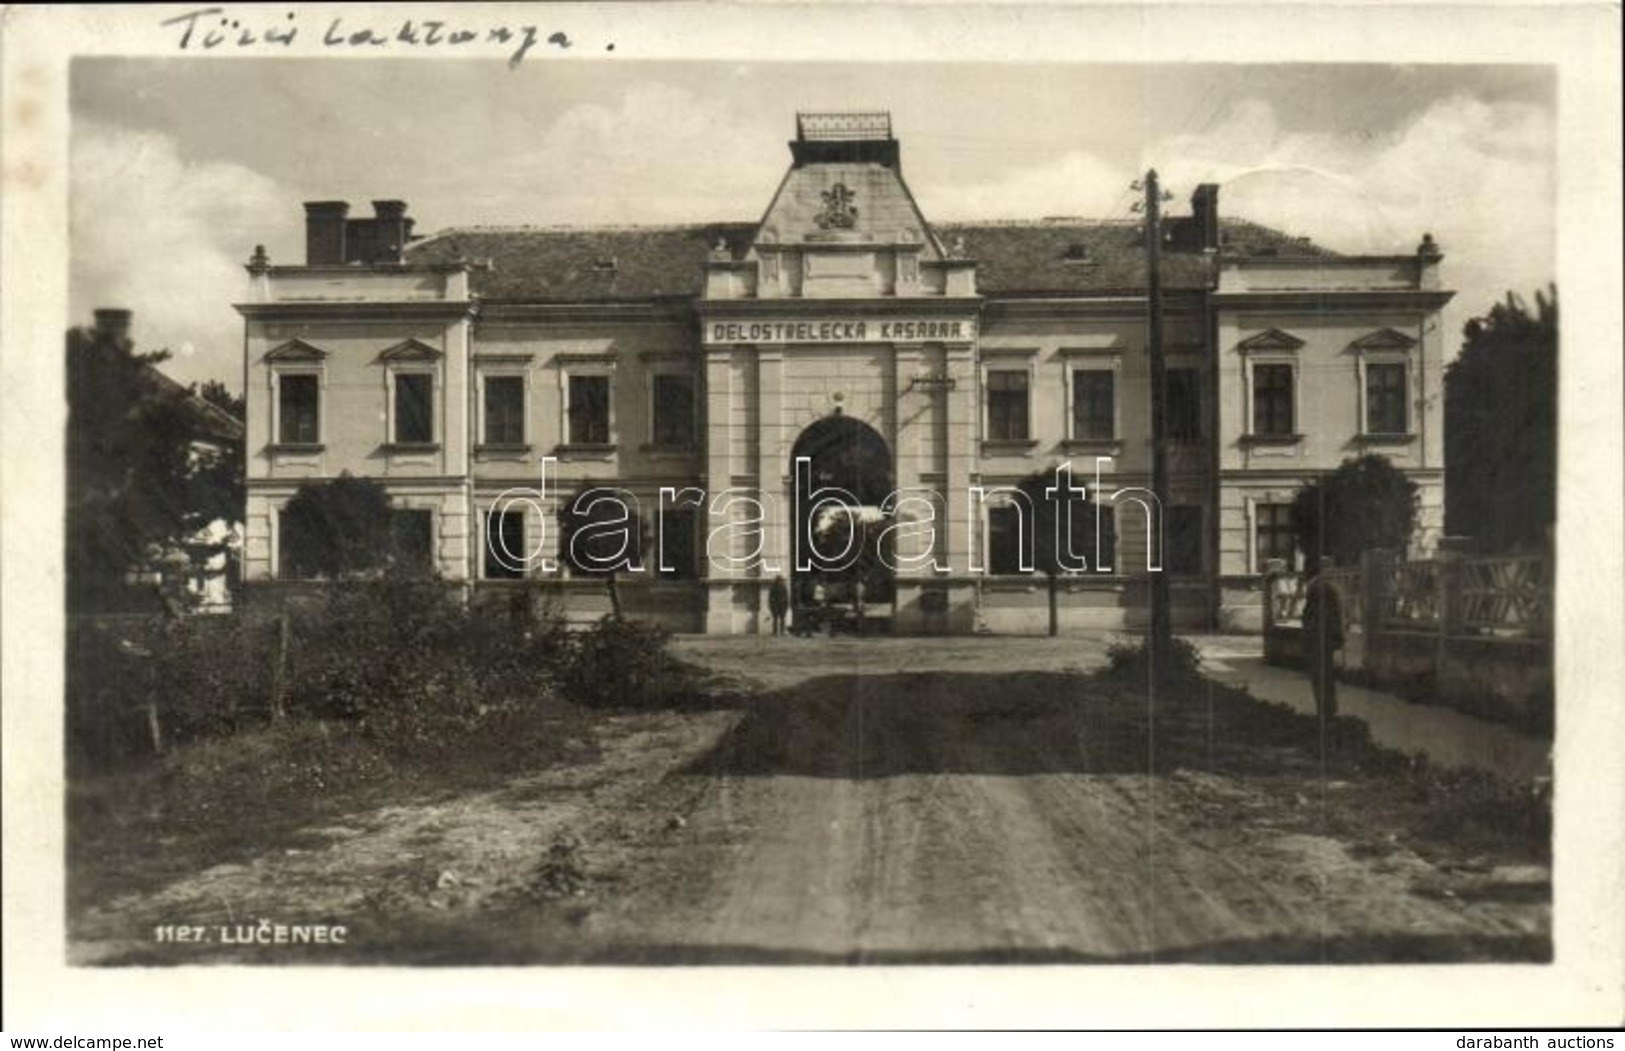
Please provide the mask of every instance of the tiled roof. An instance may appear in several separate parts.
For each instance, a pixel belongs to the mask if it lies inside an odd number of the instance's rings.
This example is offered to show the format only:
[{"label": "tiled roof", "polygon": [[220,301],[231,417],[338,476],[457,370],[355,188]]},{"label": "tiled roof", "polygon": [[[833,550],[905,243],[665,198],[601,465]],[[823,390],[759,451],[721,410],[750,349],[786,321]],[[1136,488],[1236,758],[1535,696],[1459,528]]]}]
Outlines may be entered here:
[{"label": "tiled roof", "polygon": [[472,274],[473,290],[487,299],[568,302],[630,301],[695,296],[703,292],[705,261],[720,239],[736,257],[744,253],[755,231],[755,223],[727,223],[674,227],[632,227],[616,229],[453,229],[409,246],[406,255],[413,262],[449,262],[460,258],[492,261],[492,269]]},{"label": "tiled roof", "polygon": [[165,397],[179,398],[196,428],[194,435],[195,440],[213,439],[220,441],[241,440],[244,436],[244,425],[242,421],[153,366],[147,364],[141,375],[153,392]]},{"label": "tiled roof", "polygon": [[[1132,223],[1090,222],[1086,220],[1053,220],[1027,223],[974,223],[938,225],[938,234],[954,253],[978,261],[977,286],[981,293],[1029,293],[1033,294],[1139,292],[1147,287],[1147,266],[1141,229]],[[1206,285],[1210,264],[1199,254],[1169,252],[1164,254],[1163,277],[1165,289],[1200,288]]]},{"label": "tiled roof", "polygon": [[[683,226],[606,228],[453,228],[408,246],[407,257],[413,262],[491,261],[491,268],[473,273],[474,292],[491,300],[557,302],[608,302],[693,297],[703,293],[705,262],[720,240],[735,258],[742,258],[756,232],[756,223],[717,223]],[[977,286],[983,295],[1139,292],[1145,288],[1146,268],[1141,233],[1133,222],[1047,221],[941,224],[933,228],[943,246],[951,248],[962,239],[965,256],[978,261]],[[1226,220],[1221,223],[1222,250],[1228,256],[1325,257],[1336,253],[1267,227],[1245,221]],[[1211,262],[1200,254],[1171,249],[1164,256],[1164,286],[1173,290],[1205,287]],[[1178,234],[1180,219],[1169,219],[1170,234]]]}]

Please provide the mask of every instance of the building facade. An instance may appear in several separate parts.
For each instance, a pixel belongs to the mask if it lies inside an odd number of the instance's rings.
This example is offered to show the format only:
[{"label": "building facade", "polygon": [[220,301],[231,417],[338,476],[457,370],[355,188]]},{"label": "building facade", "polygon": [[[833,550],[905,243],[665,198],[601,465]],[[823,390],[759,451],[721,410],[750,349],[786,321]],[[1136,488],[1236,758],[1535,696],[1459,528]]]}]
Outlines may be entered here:
[{"label": "building facade", "polygon": [[[1029,571],[1032,525],[1017,485],[1068,464],[1086,510],[1068,518],[1066,545],[1086,559],[1060,579],[1062,627],[1129,628],[1145,621],[1150,572],[1170,572],[1177,624],[1237,630],[1258,628],[1265,562],[1296,559],[1287,507],[1301,484],[1366,451],[1386,455],[1421,488],[1420,553],[1435,544],[1443,517],[1441,255],[1429,236],[1410,254],[1348,257],[1253,223],[1219,218],[1217,186],[1197,187],[1188,213],[1163,220],[1162,266],[1169,506],[1149,500],[1152,445],[1146,237],[1138,224],[1070,220],[932,225],[901,177],[900,147],[884,114],[802,114],[786,174],[759,222],[614,229],[451,229],[419,239],[401,201],[376,201],[372,218],[350,218],[343,202],[307,203],[305,263],[276,266],[257,250],[244,303],[249,478],[244,570],[250,584],[300,576],[279,528],[280,509],[303,482],[349,473],[378,479],[393,498],[401,555],[481,590],[527,588],[570,616],[601,612],[605,588],[561,557],[559,513],[589,491],[611,494],[637,550],[617,578],[626,611],[684,631],[743,633],[764,630],[769,582],[782,573],[803,602],[817,580],[842,578],[840,555],[873,546],[886,556],[862,558],[867,615],[899,632],[1041,631],[1049,614],[1046,581]],[[830,527],[833,501],[855,504],[846,531]]]}]

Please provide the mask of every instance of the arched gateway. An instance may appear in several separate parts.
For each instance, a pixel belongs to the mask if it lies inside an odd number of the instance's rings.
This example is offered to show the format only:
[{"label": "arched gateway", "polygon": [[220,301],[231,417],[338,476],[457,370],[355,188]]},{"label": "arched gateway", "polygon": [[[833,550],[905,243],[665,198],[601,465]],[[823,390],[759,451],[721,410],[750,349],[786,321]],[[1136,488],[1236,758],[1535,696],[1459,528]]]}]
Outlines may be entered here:
[{"label": "arched gateway", "polygon": [[[838,624],[862,618],[888,624],[894,589],[890,553],[882,551],[883,505],[895,486],[891,453],[883,437],[866,423],[837,413],[817,420],[802,431],[792,449],[790,467],[793,503],[789,520],[793,602],[804,627],[834,619]],[[856,608],[861,594],[863,610]]]}]

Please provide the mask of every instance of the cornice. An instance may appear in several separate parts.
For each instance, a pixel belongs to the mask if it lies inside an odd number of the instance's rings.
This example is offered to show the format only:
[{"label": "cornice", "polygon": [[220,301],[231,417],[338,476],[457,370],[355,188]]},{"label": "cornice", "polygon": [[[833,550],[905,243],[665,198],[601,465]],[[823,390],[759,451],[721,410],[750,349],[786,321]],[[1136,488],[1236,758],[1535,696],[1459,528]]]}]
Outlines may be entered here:
[{"label": "cornice", "polygon": [[290,301],[239,303],[232,306],[245,318],[254,320],[263,319],[287,320],[302,317],[328,318],[339,317],[348,320],[367,320],[409,318],[456,319],[475,316],[480,310],[480,302],[472,300],[351,301]]},{"label": "cornice", "polygon": [[1454,297],[1455,291],[1409,290],[1325,290],[1304,289],[1290,290],[1215,292],[1210,300],[1215,308],[1254,308],[1258,309],[1309,308],[1318,313],[1335,313],[1343,311],[1363,311],[1386,306],[1411,309],[1440,309]]},{"label": "cornice", "polygon": [[804,317],[809,315],[832,314],[861,317],[940,316],[946,313],[977,314],[986,302],[983,296],[963,296],[919,297],[841,298],[803,297],[722,299],[701,299],[694,302],[695,313],[702,319],[715,319],[774,316]]}]

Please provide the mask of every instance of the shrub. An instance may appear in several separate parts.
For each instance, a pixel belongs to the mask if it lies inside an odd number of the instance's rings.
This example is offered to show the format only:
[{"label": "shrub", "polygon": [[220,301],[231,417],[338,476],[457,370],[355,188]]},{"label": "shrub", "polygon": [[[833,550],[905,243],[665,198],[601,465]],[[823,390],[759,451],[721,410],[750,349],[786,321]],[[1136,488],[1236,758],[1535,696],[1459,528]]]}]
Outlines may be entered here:
[{"label": "shrub", "polygon": [[[394,758],[453,758],[450,752],[487,740],[495,750],[511,744],[535,751],[581,735],[560,729],[572,703],[598,707],[645,707],[684,699],[697,691],[696,670],[668,655],[666,631],[610,616],[586,632],[569,632],[560,620],[535,620],[526,609],[466,605],[460,593],[440,582],[390,577],[326,588],[314,603],[286,608],[289,636],[282,677],[282,709],[289,722],[342,725]],[[170,622],[80,623],[70,641],[69,728],[75,756],[99,760],[151,753],[147,705],[155,704],[166,746],[226,738],[270,723],[280,618],[255,612]]]},{"label": "shrub", "polygon": [[661,628],[607,615],[590,630],[574,635],[570,654],[564,663],[560,683],[567,697],[589,707],[646,707],[661,703],[674,692],[669,677],[679,675],[686,667],[668,654],[668,633]]},{"label": "shrub", "polygon": [[152,655],[157,649],[162,630],[156,618],[70,618],[66,624],[65,725],[68,761],[75,763],[86,760],[105,763],[150,750],[150,739],[141,722],[142,707],[154,696]]},{"label": "shrub", "polygon": [[169,624],[151,659],[151,676],[158,698],[164,735],[174,743],[227,735],[249,726],[263,723],[268,715],[272,685],[272,667],[277,631],[276,621],[262,617],[192,617]]},{"label": "shrub", "polygon": [[451,590],[435,582],[388,579],[337,590],[325,605],[305,617],[296,632],[295,660],[290,663],[289,714],[354,721],[368,738],[401,753],[441,753],[470,737],[518,731],[522,725],[557,713],[556,673],[571,649],[559,624],[525,624],[486,610],[469,610]]},{"label": "shrub", "polygon": [[[1118,679],[1143,680],[1150,674],[1150,654],[1146,643],[1142,641],[1113,643],[1108,649],[1108,676]],[[1199,677],[1200,653],[1196,646],[1187,640],[1175,637],[1173,640],[1167,669],[1175,680],[1190,680]]]}]

